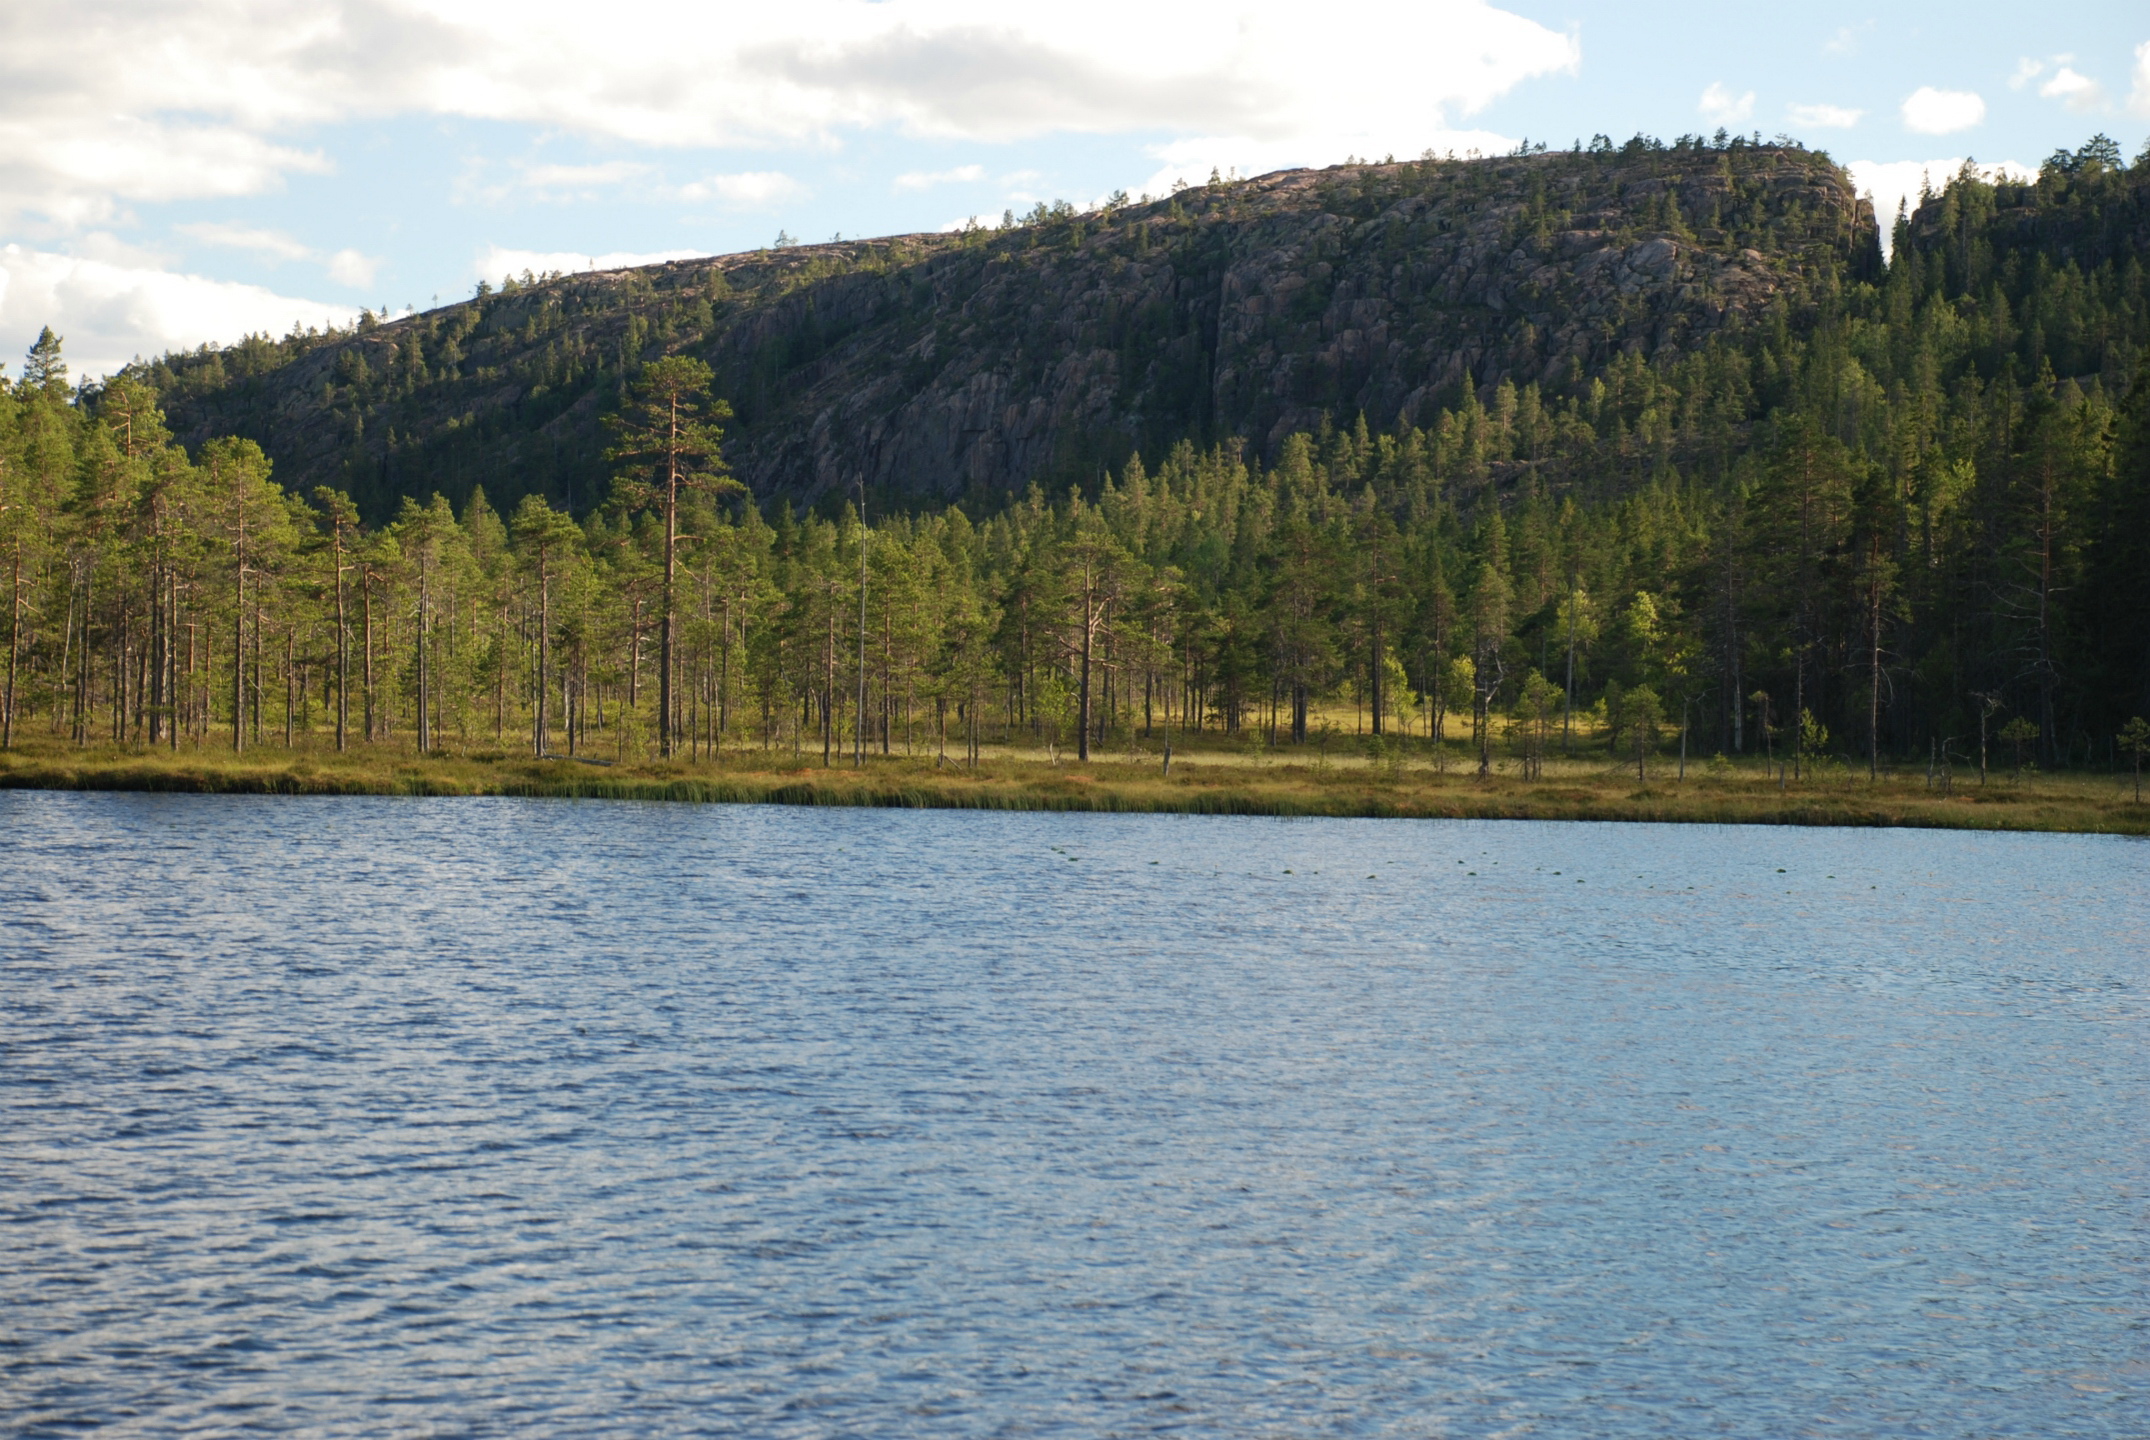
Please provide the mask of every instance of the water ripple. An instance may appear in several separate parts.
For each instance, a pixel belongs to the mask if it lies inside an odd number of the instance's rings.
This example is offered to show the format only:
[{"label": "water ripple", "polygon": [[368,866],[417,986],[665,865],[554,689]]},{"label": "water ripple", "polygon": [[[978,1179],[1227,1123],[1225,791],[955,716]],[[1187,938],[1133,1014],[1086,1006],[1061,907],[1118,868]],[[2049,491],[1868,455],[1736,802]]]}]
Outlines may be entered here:
[{"label": "water ripple", "polygon": [[2150,850],[2127,840],[1902,832],[864,812],[543,802],[4,794],[0,815],[0,1432],[846,1436],[2141,1435],[2149,1396]]}]

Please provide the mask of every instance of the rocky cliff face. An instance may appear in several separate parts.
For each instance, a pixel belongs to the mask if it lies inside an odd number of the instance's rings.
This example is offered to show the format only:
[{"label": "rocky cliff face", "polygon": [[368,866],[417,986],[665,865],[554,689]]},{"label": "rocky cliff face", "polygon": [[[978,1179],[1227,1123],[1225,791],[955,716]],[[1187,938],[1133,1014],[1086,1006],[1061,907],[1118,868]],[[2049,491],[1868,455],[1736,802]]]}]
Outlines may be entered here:
[{"label": "rocky cliff face", "polygon": [[1879,269],[1875,221],[1842,172],[1818,154],[1771,147],[1628,150],[1341,167],[1214,184],[1163,200],[990,231],[805,247],[534,283],[348,335],[263,342],[151,366],[176,426],[191,438],[236,431],[262,441],[287,484],[342,483],[377,511],[398,495],[440,489],[454,500],[480,482],[500,501],[533,489],[581,505],[603,494],[601,419],[637,360],[679,351],[707,358],[737,413],[726,453],[757,494],[809,498],[862,483],[886,496],[935,501],[1091,477],[1135,451],[1239,436],[1260,451],[1323,418],[1411,424],[1475,385],[1579,386],[1623,351],[1669,359],[1839,276]]}]

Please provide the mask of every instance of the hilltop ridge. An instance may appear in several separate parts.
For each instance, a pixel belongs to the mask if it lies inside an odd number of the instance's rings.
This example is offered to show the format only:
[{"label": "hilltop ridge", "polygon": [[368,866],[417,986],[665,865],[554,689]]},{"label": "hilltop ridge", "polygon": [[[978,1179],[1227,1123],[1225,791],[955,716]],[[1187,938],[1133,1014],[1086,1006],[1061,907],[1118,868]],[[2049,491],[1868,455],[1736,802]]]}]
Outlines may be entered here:
[{"label": "hilltop ridge", "polygon": [[402,496],[440,490],[458,503],[477,484],[505,503],[531,490],[581,510],[604,495],[601,418],[638,362],[673,352],[707,359],[736,413],[726,454],[758,496],[808,500],[860,484],[897,503],[934,503],[1083,481],[1135,454],[1235,438],[1266,454],[1290,432],[1364,417],[1377,428],[1421,423],[1472,386],[1489,399],[1500,381],[1577,394],[1623,353],[1664,360],[1756,323],[1774,306],[1792,314],[1842,278],[1879,274],[1878,229],[1844,172],[1818,152],[1737,141],[1290,170],[1095,211],[1044,210],[1011,227],[803,246],[523,282],[432,311],[325,337],[294,337],[172,357],[142,367],[186,441],[232,432],[259,440],[290,487],[337,484],[378,515]]}]

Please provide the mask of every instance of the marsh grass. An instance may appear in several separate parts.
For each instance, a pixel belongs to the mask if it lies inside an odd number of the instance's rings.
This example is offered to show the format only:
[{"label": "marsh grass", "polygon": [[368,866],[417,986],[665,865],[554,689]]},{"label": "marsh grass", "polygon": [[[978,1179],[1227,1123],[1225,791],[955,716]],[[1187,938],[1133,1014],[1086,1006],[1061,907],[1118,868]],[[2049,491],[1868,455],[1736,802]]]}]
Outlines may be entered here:
[{"label": "marsh grass", "polygon": [[1396,818],[1482,818],[1881,826],[2150,834],[2150,805],[2135,804],[2127,777],[2056,773],[1931,789],[1920,774],[1872,781],[1839,767],[1783,785],[1760,765],[1728,762],[1692,766],[1681,781],[1667,767],[1639,785],[1630,767],[1549,760],[1541,778],[1478,777],[1466,766],[1380,756],[1179,748],[1168,778],[1154,756],[1124,752],[1083,767],[1041,751],[993,750],[975,771],[925,758],[872,757],[862,769],[791,764],[784,754],[756,751],[704,761],[607,763],[479,750],[463,752],[256,750],[238,758],[213,751],[82,750],[49,744],[0,754],[0,786],[15,788],[297,795],[519,796],[677,802]]}]

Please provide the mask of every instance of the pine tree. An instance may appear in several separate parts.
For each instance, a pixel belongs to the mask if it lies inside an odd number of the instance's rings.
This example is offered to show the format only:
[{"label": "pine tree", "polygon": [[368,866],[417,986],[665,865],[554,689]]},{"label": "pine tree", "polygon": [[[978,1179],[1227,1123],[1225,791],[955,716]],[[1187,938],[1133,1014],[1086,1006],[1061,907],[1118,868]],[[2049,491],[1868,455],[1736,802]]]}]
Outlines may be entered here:
[{"label": "pine tree", "polygon": [[644,367],[630,389],[629,402],[613,420],[616,439],[607,456],[621,467],[615,476],[613,501],[628,511],[656,508],[664,526],[662,569],[658,727],[660,754],[670,759],[676,751],[674,693],[676,601],[680,503],[687,493],[742,493],[745,488],[725,474],[721,457],[722,424],[732,418],[728,403],[708,397],[713,374],[705,363],[688,357],[671,356]]}]

